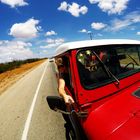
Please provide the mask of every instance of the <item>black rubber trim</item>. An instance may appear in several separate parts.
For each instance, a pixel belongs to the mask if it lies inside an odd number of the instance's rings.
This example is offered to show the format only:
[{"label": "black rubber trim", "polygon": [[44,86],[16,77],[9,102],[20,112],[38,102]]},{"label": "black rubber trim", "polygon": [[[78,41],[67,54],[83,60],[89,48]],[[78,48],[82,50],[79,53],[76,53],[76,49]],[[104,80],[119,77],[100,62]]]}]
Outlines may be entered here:
[{"label": "black rubber trim", "polygon": [[140,99],[140,88],[137,89],[137,90],[132,93],[132,95]]}]

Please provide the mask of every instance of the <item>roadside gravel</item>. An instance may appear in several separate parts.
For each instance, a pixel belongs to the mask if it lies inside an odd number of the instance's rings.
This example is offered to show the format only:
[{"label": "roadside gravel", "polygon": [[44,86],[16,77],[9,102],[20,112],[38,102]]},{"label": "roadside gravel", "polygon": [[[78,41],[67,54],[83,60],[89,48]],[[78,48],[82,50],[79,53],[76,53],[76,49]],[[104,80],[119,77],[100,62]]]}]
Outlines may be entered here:
[{"label": "roadside gravel", "polygon": [[8,88],[15,83],[15,82],[23,77],[29,72],[33,69],[37,67],[39,65],[45,61],[46,60],[41,60],[36,62],[30,63],[25,64],[18,68],[5,72],[0,74],[0,95]]}]

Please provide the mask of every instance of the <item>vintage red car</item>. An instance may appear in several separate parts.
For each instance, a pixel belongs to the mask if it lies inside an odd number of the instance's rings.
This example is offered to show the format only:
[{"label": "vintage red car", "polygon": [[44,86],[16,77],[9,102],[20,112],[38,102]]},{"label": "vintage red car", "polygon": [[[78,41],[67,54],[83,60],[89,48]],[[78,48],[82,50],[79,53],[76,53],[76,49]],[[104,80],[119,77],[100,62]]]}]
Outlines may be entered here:
[{"label": "vintage red car", "polygon": [[52,96],[48,96],[47,99],[50,108],[56,111],[60,112],[69,117],[69,125],[71,129],[69,133],[71,139],[82,140],[80,139],[99,140],[140,140],[140,41],[133,40],[119,39],[109,39],[104,40],[100,40],[80,41],[76,42],[66,43],[58,47],[56,53],[55,58],[62,58],[67,63],[66,66],[69,67],[69,72],[66,84],[66,90],[67,94],[71,95],[75,101],[75,106],[71,105],[71,110],[67,112],[63,99],[60,97]]}]

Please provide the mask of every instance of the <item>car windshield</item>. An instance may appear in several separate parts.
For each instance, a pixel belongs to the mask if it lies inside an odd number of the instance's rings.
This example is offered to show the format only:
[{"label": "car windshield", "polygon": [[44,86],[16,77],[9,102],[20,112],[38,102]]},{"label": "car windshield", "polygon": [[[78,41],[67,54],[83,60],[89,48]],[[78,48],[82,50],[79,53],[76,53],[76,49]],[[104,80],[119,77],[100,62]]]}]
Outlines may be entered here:
[{"label": "car windshield", "polygon": [[104,85],[113,81],[115,82],[118,79],[120,79],[131,75],[140,71],[140,46],[138,45],[108,45],[104,46],[92,47],[88,48],[79,50],[77,54],[77,62],[79,74],[81,82],[81,83],[84,87],[85,88],[89,89],[97,87]]}]

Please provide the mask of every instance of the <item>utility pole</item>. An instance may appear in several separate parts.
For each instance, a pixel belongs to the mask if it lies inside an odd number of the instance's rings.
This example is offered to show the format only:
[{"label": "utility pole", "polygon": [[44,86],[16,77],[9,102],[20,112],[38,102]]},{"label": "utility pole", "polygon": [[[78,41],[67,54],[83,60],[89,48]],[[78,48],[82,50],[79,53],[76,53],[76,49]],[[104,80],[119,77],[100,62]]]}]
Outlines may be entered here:
[{"label": "utility pole", "polygon": [[88,34],[91,40],[93,40],[93,36],[92,38],[93,33],[92,32],[88,32]]}]

